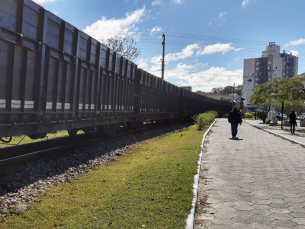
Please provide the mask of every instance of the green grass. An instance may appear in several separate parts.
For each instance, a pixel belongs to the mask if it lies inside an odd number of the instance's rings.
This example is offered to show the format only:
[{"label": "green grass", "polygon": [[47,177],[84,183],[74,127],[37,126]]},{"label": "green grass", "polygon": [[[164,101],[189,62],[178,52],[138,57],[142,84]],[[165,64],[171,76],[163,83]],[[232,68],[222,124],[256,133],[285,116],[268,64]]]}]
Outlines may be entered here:
[{"label": "green grass", "polygon": [[305,130],[295,130],[298,132],[305,133]]},{"label": "green grass", "polygon": [[273,126],[281,126],[281,124],[277,123],[278,124],[272,123],[263,123],[264,125]]},{"label": "green grass", "polygon": [[[20,144],[32,143],[41,141],[45,141],[45,140],[57,138],[69,136],[68,132],[66,131],[58,131],[57,133],[51,134],[47,134],[47,136],[46,137],[42,139],[38,139],[34,140],[30,138],[27,136],[13,136],[12,141],[9,143],[4,143],[0,141],[0,148],[6,147],[8,146],[12,146]],[[80,131],[77,132],[77,134],[83,134],[84,132],[80,130]]]},{"label": "green grass", "polygon": [[14,216],[0,218],[0,228],[129,228],[185,228],[185,221],[190,211],[193,196],[192,189],[194,175],[197,171],[197,163],[200,150],[200,145],[204,131],[197,131],[194,125],[181,132],[157,139],[151,140],[137,146],[133,153],[124,155],[107,164],[96,169],[82,176],[73,179],[68,183],[47,189],[43,198],[30,204],[29,211],[18,211],[10,209]]}]

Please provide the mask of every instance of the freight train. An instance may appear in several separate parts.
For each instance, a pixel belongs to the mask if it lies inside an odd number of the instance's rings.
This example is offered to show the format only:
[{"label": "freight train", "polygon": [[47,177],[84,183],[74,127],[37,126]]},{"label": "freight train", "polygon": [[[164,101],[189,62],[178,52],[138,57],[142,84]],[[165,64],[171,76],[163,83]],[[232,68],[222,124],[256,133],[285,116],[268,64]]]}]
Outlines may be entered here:
[{"label": "freight train", "polygon": [[33,139],[42,138],[48,133],[66,129],[70,135],[75,135],[79,129],[86,133],[96,130],[116,129],[120,126],[131,127],[143,124],[143,122],[162,122],[185,119],[210,110],[215,110],[221,115],[229,111],[231,107],[230,103],[209,98],[178,87],[155,76],[142,69],[138,69],[136,64],[120,55],[72,25],[30,0],[0,0],[0,138],[4,141],[18,135],[27,135]]}]

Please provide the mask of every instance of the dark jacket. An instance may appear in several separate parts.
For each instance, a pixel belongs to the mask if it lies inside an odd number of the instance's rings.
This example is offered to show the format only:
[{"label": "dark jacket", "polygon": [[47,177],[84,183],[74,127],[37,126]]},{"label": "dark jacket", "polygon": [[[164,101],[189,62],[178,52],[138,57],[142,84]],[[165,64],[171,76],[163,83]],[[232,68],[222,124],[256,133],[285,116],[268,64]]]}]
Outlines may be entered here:
[{"label": "dark jacket", "polygon": [[289,116],[290,122],[292,124],[296,124],[296,115],[293,111]]},{"label": "dark jacket", "polygon": [[235,109],[229,113],[228,120],[229,122],[235,124],[242,123],[242,119],[241,114],[237,109]]}]

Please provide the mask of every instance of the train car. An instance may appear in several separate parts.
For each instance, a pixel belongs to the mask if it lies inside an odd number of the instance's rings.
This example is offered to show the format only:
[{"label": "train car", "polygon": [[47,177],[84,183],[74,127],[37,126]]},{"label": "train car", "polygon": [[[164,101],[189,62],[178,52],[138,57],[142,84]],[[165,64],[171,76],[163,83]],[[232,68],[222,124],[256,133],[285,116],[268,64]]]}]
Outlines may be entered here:
[{"label": "train car", "polygon": [[137,122],[149,122],[164,121],[170,119],[178,119],[180,116],[180,105],[179,88],[149,73],[142,69],[138,69],[137,80],[137,97],[138,95],[137,102],[138,105],[136,110]]},{"label": "train car", "polygon": [[135,77],[137,68],[136,64],[122,57],[96,40],[30,0],[19,1],[15,0],[0,0],[0,72],[1,86],[0,95],[0,137],[28,134],[32,138],[42,138],[49,132],[60,130],[68,130],[72,136],[79,130],[92,131],[96,126],[117,124],[131,121],[135,114],[134,105],[134,95]]},{"label": "train car", "polygon": [[140,125],[144,122],[173,120],[185,118],[209,110],[226,110],[227,105],[182,89],[163,80],[141,69],[138,69],[136,64],[128,60],[70,24],[30,0],[0,0],[0,127],[0,138],[22,135],[27,135],[33,139],[45,137],[47,133],[67,129],[70,135],[75,135],[79,129],[87,133],[97,130],[115,129],[121,126],[135,126]]}]

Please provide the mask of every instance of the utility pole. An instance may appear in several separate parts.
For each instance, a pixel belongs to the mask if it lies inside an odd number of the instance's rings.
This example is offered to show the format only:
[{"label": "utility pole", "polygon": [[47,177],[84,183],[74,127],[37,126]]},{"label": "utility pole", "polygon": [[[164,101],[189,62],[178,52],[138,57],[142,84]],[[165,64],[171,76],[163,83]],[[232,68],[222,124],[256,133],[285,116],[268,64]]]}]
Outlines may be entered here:
[{"label": "utility pole", "polygon": [[162,63],[162,80],[164,80],[164,66],[165,52],[165,36],[164,32],[162,36],[163,40],[162,45],[163,46],[163,50]]},{"label": "utility pole", "polygon": [[233,92],[232,105],[232,111],[234,108],[234,96],[235,86],[235,82],[233,85]]}]

